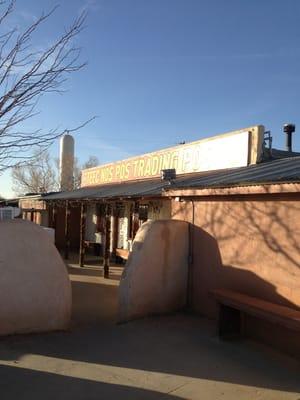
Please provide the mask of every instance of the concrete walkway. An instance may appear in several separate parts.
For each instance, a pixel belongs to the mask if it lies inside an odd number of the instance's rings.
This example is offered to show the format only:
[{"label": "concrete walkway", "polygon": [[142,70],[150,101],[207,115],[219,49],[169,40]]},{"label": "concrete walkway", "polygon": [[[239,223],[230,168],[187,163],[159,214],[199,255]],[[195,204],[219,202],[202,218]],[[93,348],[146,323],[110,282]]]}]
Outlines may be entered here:
[{"label": "concrete walkway", "polygon": [[201,399],[223,400],[264,399],[277,400],[287,399],[300,400],[300,363],[262,346],[249,342],[221,342],[216,338],[213,323],[198,317],[180,314],[146,319],[120,325],[115,324],[117,308],[117,297],[118,281],[122,268],[114,266],[111,271],[111,279],[105,280],[102,276],[102,271],[94,267],[80,269],[76,267],[70,268],[70,274],[72,281],[74,302],[72,328],[70,332],[8,337],[0,339],[0,398],[4,400],[11,399],[29,400],[126,399]]}]

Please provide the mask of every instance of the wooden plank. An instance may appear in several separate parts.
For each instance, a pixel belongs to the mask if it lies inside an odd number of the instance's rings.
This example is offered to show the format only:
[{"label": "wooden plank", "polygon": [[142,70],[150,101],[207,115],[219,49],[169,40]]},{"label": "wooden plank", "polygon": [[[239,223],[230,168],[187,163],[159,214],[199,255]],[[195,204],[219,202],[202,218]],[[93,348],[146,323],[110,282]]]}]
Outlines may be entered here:
[{"label": "wooden plank", "polygon": [[253,316],[258,317],[294,330],[300,331],[300,311],[292,308],[276,304],[240,293],[225,289],[217,289],[212,291],[215,297],[220,303],[242,311]]}]

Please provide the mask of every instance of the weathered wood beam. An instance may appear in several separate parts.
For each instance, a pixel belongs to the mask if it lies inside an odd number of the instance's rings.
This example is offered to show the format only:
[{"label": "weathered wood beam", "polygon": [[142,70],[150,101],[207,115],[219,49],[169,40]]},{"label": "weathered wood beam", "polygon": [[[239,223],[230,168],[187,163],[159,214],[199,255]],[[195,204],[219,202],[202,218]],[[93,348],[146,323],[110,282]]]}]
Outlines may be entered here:
[{"label": "weathered wood beam", "polygon": [[113,261],[117,260],[116,259],[116,252],[118,241],[118,234],[119,222],[119,218],[118,211],[116,203],[113,205],[112,214],[112,227],[111,225],[112,231],[112,253]]},{"label": "weathered wood beam", "polygon": [[104,276],[105,278],[109,278],[110,255],[110,244],[111,224],[111,218],[109,210],[109,206],[108,205],[106,209],[105,222],[105,227],[104,246],[104,265],[103,263],[104,271]]},{"label": "weathered wood beam", "polygon": [[81,204],[81,208],[80,227],[80,246],[79,259],[79,263],[80,267],[84,267],[85,246],[85,237],[86,217],[86,204],[82,202]]},{"label": "weathered wood beam", "polygon": [[70,240],[69,230],[70,220],[70,211],[71,213],[70,206],[68,200],[66,200],[65,207],[65,259],[68,260],[69,258]]}]

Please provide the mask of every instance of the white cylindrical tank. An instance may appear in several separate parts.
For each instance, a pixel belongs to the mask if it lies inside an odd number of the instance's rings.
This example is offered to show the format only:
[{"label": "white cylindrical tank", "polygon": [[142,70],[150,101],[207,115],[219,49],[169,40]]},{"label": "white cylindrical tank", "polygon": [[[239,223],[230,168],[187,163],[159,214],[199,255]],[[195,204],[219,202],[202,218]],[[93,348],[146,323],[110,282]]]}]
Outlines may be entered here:
[{"label": "white cylindrical tank", "polygon": [[72,190],[74,186],[74,138],[69,134],[64,134],[60,140],[60,191]]}]

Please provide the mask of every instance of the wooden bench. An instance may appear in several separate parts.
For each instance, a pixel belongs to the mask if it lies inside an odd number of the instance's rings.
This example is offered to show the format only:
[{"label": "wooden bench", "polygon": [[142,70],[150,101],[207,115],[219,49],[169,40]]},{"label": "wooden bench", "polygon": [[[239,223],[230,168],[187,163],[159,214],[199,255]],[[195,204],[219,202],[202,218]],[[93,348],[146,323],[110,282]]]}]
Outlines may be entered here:
[{"label": "wooden bench", "polygon": [[212,292],[219,305],[218,332],[220,337],[227,338],[232,338],[244,333],[245,323],[245,314],[247,314],[259,318],[295,331],[300,331],[300,311],[289,307],[276,304],[240,293],[225,289],[215,289]]}]

